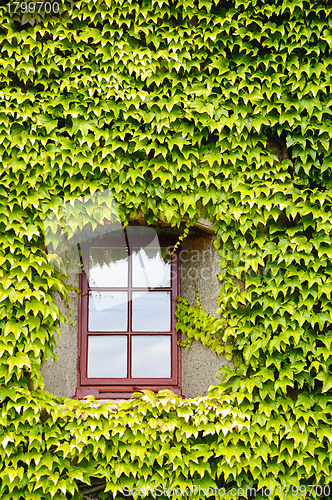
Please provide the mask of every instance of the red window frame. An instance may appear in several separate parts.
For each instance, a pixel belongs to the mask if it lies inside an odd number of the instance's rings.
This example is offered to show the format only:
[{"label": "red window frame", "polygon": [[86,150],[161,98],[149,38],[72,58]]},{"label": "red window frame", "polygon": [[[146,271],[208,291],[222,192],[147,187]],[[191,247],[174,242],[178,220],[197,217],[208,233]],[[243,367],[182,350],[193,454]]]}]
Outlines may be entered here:
[{"label": "red window frame", "polygon": [[[88,278],[85,272],[81,272],[79,283],[80,291],[78,309],[78,382],[76,392],[74,397],[81,398],[88,395],[92,395],[97,399],[130,398],[134,392],[147,389],[157,392],[163,389],[168,389],[181,396],[181,364],[180,347],[178,346],[179,336],[176,331],[175,324],[176,297],[180,294],[180,277],[179,260],[176,251],[171,257],[171,286],[156,288],[132,287],[132,273],[131,250],[127,242],[128,253],[129,277],[128,287],[117,288],[113,287],[98,287],[89,288]],[[127,362],[129,367],[131,352],[131,344],[130,340],[132,335],[163,335],[171,337],[171,378],[163,379],[134,378],[102,379],[87,378],[87,351],[88,339],[89,335],[124,335],[128,336]],[[124,332],[88,332],[88,302],[89,292],[94,290],[107,291],[128,291],[129,297],[128,320],[128,330]],[[130,331],[132,308],[131,295],[132,291],[169,291],[171,295],[171,328],[169,332],[136,332]],[[83,262],[88,262],[89,252],[90,247],[117,247],[122,246],[105,236],[104,238],[81,245]],[[177,241],[177,237],[158,235],[160,247],[172,248]],[[144,236],[135,240],[135,246],[145,246],[147,242]]]}]

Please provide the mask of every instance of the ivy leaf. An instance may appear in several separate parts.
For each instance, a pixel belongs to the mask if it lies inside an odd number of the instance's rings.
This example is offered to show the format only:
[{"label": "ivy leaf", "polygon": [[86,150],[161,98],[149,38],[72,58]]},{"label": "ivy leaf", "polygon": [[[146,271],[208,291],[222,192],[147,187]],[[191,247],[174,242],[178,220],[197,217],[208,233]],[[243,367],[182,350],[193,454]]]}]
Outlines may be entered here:
[{"label": "ivy leaf", "polygon": [[20,370],[25,366],[29,368],[31,367],[31,363],[29,358],[26,354],[22,352],[18,352],[15,356],[10,356],[7,361],[9,368],[10,373],[16,369]]},{"label": "ivy leaf", "polygon": [[46,128],[46,129],[47,134],[51,134],[49,133],[54,129],[58,127],[58,120],[50,118],[51,117],[41,114],[37,116],[37,122],[38,122]]},{"label": "ivy leaf", "polygon": [[322,393],[326,392],[332,388],[332,377],[329,373],[325,372],[319,372],[316,377],[317,379],[322,381],[323,383]]},{"label": "ivy leaf", "polygon": [[97,129],[96,125],[93,121],[89,121],[76,118],[73,118],[73,124],[72,131],[75,135],[79,130],[84,138],[85,137],[87,136],[89,131],[91,130],[93,131]]}]

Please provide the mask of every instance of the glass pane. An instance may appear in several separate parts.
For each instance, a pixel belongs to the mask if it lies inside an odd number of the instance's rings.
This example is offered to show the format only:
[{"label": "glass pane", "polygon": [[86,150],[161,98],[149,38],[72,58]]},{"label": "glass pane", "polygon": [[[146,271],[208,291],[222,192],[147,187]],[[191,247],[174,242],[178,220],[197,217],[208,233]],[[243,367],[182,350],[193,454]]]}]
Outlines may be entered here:
[{"label": "glass pane", "polygon": [[89,272],[89,287],[124,287],[128,286],[128,252],[127,248],[116,248],[92,247],[90,249]]},{"label": "glass pane", "polygon": [[132,297],[132,330],[134,331],[151,332],[170,331],[171,297],[170,292],[133,292]]},{"label": "glass pane", "polygon": [[88,378],[127,378],[127,336],[90,336],[88,339]]},{"label": "glass pane", "polygon": [[132,377],[137,378],[171,378],[171,338],[168,336],[161,336],[132,336]]},{"label": "glass pane", "polygon": [[89,293],[89,321],[88,330],[92,332],[95,331],[127,331],[128,305],[128,296],[127,292],[100,292],[97,291]]},{"label": "glass pane", "polygon": [[133,248],[132,255],[132,261],[133,269],[132,273],[133,283],[133,287],[148,287],[152,288],[157,287],[170,287],[171,285],[170,281],[171,273],[171,259],[166,248],[154,247],[147,247],[143,248]]}]

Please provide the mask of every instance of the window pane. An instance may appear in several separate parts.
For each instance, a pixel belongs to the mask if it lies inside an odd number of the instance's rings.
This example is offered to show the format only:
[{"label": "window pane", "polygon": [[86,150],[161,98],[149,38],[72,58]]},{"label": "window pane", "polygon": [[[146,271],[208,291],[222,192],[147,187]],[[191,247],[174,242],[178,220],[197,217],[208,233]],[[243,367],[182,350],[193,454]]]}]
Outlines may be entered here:
[{"label": "window pane", "polygon": [[116,248],[92,247],[90,249],[89,272],[89,287],[124,287],[128,286],[128,252],[127,248]]},{"label": "window pane", "polygon": [[128,315],[128,296],[127,292],[100,292],[97,291],[89,293],[89,321],[88,330],[92,332],[95,331],[127,331]]},{"label": "window pane", "polygon": [[132,336],[132,377],[137,378],[171,378],[171,344],[169,336],[161,336]]},{"label": "window pane", "polygon": [[151,332],[170,331],[170,322],[171,300],[170,292],[133,292],[132,297],[132,330],[139,332]]},{"label": "window pane", "polygon": [[152,288],[157,287],[170,287],[171,285],[170,281],[171,273],[171,259],[166,248],[152,247],[147,247],[143,248],[133,248],[132,254],[133,276],[133,287],[148,287]]},{"label": "window pane", "polygon": [[88,339],[88,378],[127,378],[127,336],[90,336]]}]

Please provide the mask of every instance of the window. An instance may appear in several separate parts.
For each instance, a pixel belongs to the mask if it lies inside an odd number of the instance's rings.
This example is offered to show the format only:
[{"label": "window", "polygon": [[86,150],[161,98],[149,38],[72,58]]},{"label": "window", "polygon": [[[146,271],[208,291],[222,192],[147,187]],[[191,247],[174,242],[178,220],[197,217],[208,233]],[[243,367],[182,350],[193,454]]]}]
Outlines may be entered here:
[{"label": "window", "polygon": [[154,229],[140,226],[128,226],[126,230],[116,231],[104,237],[81,245],[84,272],[80,283],[81,293],[79,311],[79,367],[77,397],[82,397],[90,393],[99,398],[130,397],[132,393],[141,389],[148,389],[156,391],[167,388],[180,394],[179,348],[177,344],[178,339],[175,329],[175,317],[176,297],[179,293],[177,262],[176,255],[171,255],[170,251],[176,240],[169,236],[158,236]]}]

